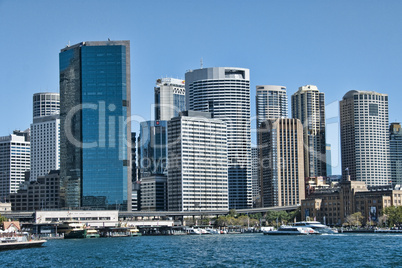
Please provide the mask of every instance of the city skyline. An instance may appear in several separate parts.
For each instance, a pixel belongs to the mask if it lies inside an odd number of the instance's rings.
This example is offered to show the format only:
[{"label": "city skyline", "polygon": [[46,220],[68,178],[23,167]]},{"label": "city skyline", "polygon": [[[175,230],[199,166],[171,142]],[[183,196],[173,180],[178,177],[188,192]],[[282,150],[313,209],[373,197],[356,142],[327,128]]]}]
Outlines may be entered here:
[{"label": "city skyline", "polygon": [[[399,49],[402,37],[396,34],[402,23],[398,13],[402,6],[401,2],[393,1],[382,3],[361,1],[329,3],[312,1],[305,2],[289,1],[285,3],[275,3],[267,1],[238,2],[230,6],[227,1],[177,2],[150,1],[141,4],[122,1],[117,4],[110,5],[110,1],[87,1],[83,3],[74,2],[62,8],[59,3],[48,1],[33,3],[26,1],[0,1],[0,25],[5,40],[11,40],[0,44],[3,60],[0,69],[3,90],[7,90],[7,95],[0,100],[0,112],[11,116],[2,116],[0,132],[3,137],[16,129],[24,130],[30,126],[32,109],[31,96],[38,92],[59,92],[58,51],[69,43],[73,44],[87,40],[131,40],[132,86],[133,97],[132,114],[144,121],[152,119],[153,90],[156,78],[169,77],[183,79],[186,70],[200,68],[202,59],[204,67],[232,66],[250,69],[251,119],[255,116],[255,95],[256,85],[282,85],[287,88],[288,98],[302,85],[314,84],[326,94],[326,105],[327,125],[339,123],[338,103],[349,90],[371,90],[389,95],[389,122],[401,121],[397,101],[402,98],[400,74],[402,54]],[[339,148],[338,137],[327,137],[327,142],[332,145],[332,161],[337,165],[333,173],[340,174]],[[227,42],[240,33],[245,34],[234,42]],[[334,125],[334,129],[328,128],[330,133],[336,133],[340,130]],[[163,36],[165,42],[154,42],[159,36]],[[133,130],[138,133],[139,127],[133,124]],[[227,27],[238,21],[237,27]],[[255,140],[255,133],[250,136]],[[181,14],[176,17],[170,14]]]}]

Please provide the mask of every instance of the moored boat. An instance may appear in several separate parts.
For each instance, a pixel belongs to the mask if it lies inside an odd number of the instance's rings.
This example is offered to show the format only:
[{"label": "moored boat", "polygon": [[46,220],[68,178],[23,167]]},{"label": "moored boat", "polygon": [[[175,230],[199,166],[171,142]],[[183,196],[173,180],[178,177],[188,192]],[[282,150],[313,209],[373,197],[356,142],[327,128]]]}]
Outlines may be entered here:
[{"label": "moored boat", "polygon": [[85,238],[99,238],[100,236],[99,232],[97,230],[93,229],[86,229],[85,232]]},{"label": "moored boat", "polygon": [[80,223],[77,221],[66,221],[59,225],[58,230],[59,233],[63,233],[65,239],[85,238],[86,236],[86,229],[84,228],[84,224]]},{"label": "moored boat", "polygon": [[132,228],[128,230],[130,231],[129,232],[130,236],[139,236],[143,235],[138,231],[140,230],[136,228]]}]

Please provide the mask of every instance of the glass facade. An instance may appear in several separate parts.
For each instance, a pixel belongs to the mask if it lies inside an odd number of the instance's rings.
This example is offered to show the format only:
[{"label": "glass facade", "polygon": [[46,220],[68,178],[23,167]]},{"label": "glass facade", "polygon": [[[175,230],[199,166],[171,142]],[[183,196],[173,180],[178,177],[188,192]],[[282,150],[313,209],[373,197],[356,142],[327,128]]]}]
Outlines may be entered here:
[{"label": "glass facade", "polygon": [[173,117],[177,117],[182,110],[183,112],[186,108],[186,102],[185,95],[181,95],[175,94],[173,95],[174,101],[174,106],[175,108],[173,112]]},{"label": "glass facade", "polygon": [[167,155],[168,151],[167,140],[167,121],[146,121],[140,123],[140,134],[138,148],[139,146],[139,160],[140,174],[141,178],[148,177],[154,175],[160,175],[164,174],[167,175]]},{"label": "glass facade", "polygon": [[402,185],[402,133],[401,124],[399,123],[391,123],[389,130],[390,157],[391,178],[393,186],[398,185]]},{"label": "glass facade", "polygon": [[129,99],[129,41],[124,41],[110,42],[85,42],[61,51],[60,59],[61,126],[62,124],[61,139],[61,184],[62,206],[75,207],[87,207],[103,209],[112,209],[127,210],[128,200],[131,200],[131,177],[129,149],[127,145],[131,138],[131,133],[126,121],[130,112]]}]

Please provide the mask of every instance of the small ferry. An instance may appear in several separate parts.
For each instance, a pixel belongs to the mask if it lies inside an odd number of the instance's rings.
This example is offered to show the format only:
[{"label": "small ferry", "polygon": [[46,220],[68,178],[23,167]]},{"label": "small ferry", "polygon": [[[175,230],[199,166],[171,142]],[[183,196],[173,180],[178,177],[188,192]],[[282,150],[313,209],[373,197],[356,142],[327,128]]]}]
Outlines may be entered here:
[{"label": "small ferry", "polygon": [[134,227],[134,228],[129,229],[129,236],[140,236],[142,235],[139,230],[140,229],[138,229]]},{"label": "small ferry", "polygon": [[287,226],[284,225],[279,228],[277,229],[279,230],[264,231],[264,235],[303,235],[316,234],[318,233],[311,228],[307,227],[303,227]]},{"label": "small ferry", "polygon": [[99,232],[97,230],[93,229],[86,229],[85,232],[85,238],[99,238],[100,236]]},{"label": "small ferry", "polygon": [[333,234],[337,233],[337,231],[336,229],[332,229],[328,226],[321,223],[317,221],[300,221],[302,222],[297,222],[293,224],[293,226],[298,227],[308,227],[313,229],[317,232],[321,234]]},{"label": "small ferry", "polygon": [[59,233],[63,233],[65,239],[84,238],[86,237],[86,229],[84,228],[84,224],[80,223],[77,221],[66,221],[59,225],[58,230]]}]

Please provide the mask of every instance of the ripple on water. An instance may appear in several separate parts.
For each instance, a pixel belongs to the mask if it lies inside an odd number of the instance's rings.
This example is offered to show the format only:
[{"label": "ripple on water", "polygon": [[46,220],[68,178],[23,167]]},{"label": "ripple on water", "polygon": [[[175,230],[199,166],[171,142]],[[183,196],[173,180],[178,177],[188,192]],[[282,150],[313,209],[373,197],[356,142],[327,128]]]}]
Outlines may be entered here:
[{"label": "ripple on water", "polygon": [[401,243],[402,236],[397,235],[375,234],[352,235],[346,234],[319,236],[265,236],[261,234],[245,234],[241,235],[176,236],[147,236],[128,238],[109,238],[73,240],[51,240],[45,243],[45,247],[39,248],[0,252],[1,266],[8,267],[267,267],[367,267],[400,267],[402,262]]}]

